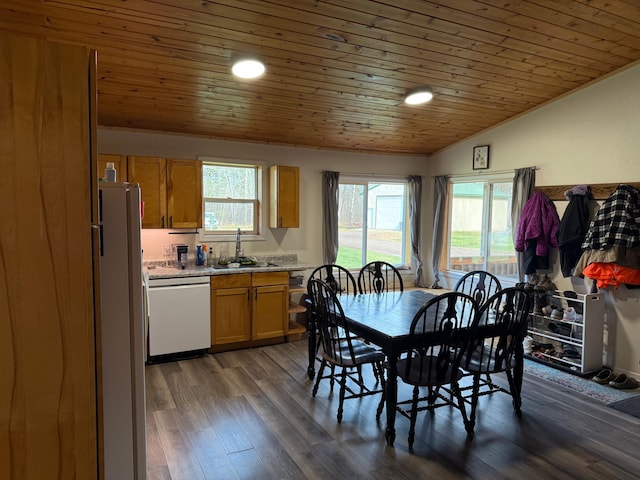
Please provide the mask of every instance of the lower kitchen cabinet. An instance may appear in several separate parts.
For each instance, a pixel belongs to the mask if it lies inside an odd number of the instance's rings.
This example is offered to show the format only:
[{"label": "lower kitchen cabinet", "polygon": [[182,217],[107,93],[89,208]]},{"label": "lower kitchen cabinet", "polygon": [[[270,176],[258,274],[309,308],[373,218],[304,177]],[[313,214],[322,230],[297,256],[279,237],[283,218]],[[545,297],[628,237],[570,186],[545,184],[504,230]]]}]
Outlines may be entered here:
[{"label": "lower kitchen cabinet", "polygon": [[263,273],[245,273],[218,275],[211,277],[211,343],[213,350],[217,346],[239,347],[250,346],[252,342],[283,338],[288,332],[288,280],[289,276],[287,272],[265,272]]}]

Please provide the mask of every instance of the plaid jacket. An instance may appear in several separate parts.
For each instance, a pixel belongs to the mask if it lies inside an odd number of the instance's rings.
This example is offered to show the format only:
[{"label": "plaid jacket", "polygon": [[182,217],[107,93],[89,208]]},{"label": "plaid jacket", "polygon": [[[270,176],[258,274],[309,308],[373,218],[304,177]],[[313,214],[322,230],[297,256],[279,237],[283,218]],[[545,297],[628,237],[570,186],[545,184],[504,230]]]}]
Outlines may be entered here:
[{"label": "plaid jacket", "polygon": [[640,246],[640,191],[630,185],[618,185],[616,190],[606,199],[592,220],[582,245],[582,249],[604,249],[614,246],[627,247],[627,248]]}]

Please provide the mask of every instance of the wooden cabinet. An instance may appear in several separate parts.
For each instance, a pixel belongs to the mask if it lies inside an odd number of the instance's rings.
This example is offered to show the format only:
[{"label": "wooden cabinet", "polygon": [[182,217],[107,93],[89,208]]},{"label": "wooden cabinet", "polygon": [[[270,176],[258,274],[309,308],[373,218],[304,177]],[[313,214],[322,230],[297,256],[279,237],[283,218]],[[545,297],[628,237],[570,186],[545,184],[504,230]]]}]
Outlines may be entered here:
[{"label": "wooden cabinet", "polygon": [[0,478],[33,479],[89,479],[103,478],[99,463],[99,353],[96,349],[99,327],[98,279],[97,230],[92,224],[97,211],[97,183],[95,149],[95,111],[92,107],[95,97],[95,53],[82,46],[55,43],[0,31],[0,124],[0,164],[2,168],[0,244],[4,253],[0,267],[0,427]]},{"label": "wooden cabinet", "polygon": [[288,332],[288,311],[289,307],[288,286],[288,280],[289,276],[287,272],[266,272],[264,273],[253,273],[252,278],[252,340],[259,340],[267,338],[283,337]]},{"label": "wooden cabinet", "polygon": [[116,181],[120,182],[124,182],[128,181],[127,155],[99,154],[97,161],[97,175],[100,179],[105,177],[105,170],[107,163],[112,162],[114,165],[117,174]]},{"label": "wooden cabinet", "polygon": [[166,159],[154,157],[134,157],[128,157],[128,177],[130,182],[140,184],[142,200],[144,203],[144,215],[142,221],[142,228],[164,228],[168,227],[166,205]]},{"label": "wooden cabinet", "polygon": [[269,224],[270,228],[299,228],[299,167],[295,166],[272,166],[270,169],[270,191]]},{"label": "wooden cabinet", "polygon": [[160,157],[147,157],[129,156],[128,161],[128,181],[140,184],[144,203],[144,217],[142,223],[142,228],[200,228],[202,224],[202,162],[195,160],[186,160],[168,159]]},{"label": "wooden cabinet", "polygon": [[195,160],[183,160],[167,159],[167,212],[169,216],[169,228],[202,228],[202,162]]},{"label": "wooden cabinet", "polygon": [[251,337],[251,305],[250,301],[251,281],[251,273],[214,276],[211,277],[211,314],[212,318],[211,327],[211,345],[217,345],[249,341]]},{"label": "wooden cabinet", "polygon": [[215,275],[211,277],[211,343],[213,347],[228,344],[237,344],[241,346],[249,346],[251,342],[282,338],[287,335],[288,325],[288,272],[265,272],[263,273],[246,273]]}]

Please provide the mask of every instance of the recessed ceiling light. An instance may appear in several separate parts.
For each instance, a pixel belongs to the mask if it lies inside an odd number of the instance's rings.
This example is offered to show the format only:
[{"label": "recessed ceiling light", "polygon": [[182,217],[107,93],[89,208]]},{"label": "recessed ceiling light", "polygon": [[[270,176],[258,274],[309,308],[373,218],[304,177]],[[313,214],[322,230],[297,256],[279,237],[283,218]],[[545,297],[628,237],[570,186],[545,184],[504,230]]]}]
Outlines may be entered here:
[{"label": "recessed ceiling light", "polygon": [[239,78],[250,79],[256,78],[262,75],[265,71],[265,67],[263,63],[257,60],[251,59],[246,59],[235,62],[232,68],[232,73]]},{"label": "recessed ceiling light", "polygon": [[408,93],[405,99],[405,103],[412,105],[417,105],[425,103],[429,101],[433,98],[433,93],[431,88],[427,86],[423,86],[415,89],[409,92]]}]

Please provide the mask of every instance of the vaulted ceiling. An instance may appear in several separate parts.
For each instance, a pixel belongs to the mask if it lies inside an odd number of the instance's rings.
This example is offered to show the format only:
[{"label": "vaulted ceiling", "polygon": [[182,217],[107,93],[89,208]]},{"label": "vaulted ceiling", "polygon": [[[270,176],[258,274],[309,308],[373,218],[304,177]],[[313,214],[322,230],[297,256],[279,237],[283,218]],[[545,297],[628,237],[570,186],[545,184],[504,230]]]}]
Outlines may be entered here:
[{"label": "vaulted ceiling", "polygon": [[[93,47],[98,51],[98,119],[101,126],[156,130],[241,140],[337,149],[426,154],[431,153],[585,85],[640,60],[640,6],[637,0],[480,0],[266,0],[3,0],[0,5],[0,28]],[[266,63],[267,73],[255,80],[237,80],[229,72],[233,59],[249,54],[257,56]],[[420,85],[431,85],[435,96],[430,103],[419,106],[404,105],[405,92]]]}]

